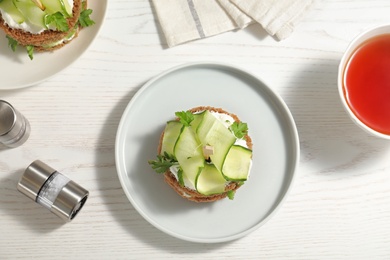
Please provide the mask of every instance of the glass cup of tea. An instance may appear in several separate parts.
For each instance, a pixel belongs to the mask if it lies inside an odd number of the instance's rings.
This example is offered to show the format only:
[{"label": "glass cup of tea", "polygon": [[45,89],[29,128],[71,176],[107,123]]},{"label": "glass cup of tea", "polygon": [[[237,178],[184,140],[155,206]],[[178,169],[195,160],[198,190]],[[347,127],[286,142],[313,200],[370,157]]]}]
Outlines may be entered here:
[{"label": "glass cup of tea", "polygon": [[374,136],[390,140],[390,24],[373,28],[362,33],[355,38],[348,46],[340,62],[338,73],[338,87],[339,93],[343,106],[353,121],[364,130]]}]

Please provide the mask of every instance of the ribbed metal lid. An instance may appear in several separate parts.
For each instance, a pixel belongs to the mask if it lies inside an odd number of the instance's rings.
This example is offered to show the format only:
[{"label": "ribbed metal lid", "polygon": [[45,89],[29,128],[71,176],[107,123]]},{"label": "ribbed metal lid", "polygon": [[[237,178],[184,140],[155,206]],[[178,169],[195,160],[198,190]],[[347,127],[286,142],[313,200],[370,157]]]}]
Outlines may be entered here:
[{"label": "ribbed metal lid", "polygon": [[0,141],[7,139],[6,136],[11,131],[15,124],[16,118],[16,114],[14,109],[11,104],[3,100],[0,100]]},{"label": "ribbed metal lid", "polygon": [[0,100],[0,143],[1,143],[9,147],[16,147],[24,143],[28,138],[30,134],[30,125],[27,119],[9,103],[3,100]]}]

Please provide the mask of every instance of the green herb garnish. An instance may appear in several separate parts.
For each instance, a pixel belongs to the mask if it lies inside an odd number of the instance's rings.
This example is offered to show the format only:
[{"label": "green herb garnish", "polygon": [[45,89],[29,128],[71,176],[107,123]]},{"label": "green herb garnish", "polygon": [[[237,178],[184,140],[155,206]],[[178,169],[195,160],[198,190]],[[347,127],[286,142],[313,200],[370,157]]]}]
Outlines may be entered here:
[{"label": "green herb garnish", "polygon": [[178,176],[178,181],[181,187],[184,187],[185,186],[183,176],[183,171],[180,167],[177,174]]},{"label": "green herb garnish", "polygon": [[69,26],[65,17],[61,12],[55,12],[57,13],[50,14],[45,16],[45,22],[46,26],[49,26],[50,24],[54,24],[55,27],[60,31],[65,32],[69,30]]},{"label": "green herb garnish", "polygon": [[247,123],[238,122],[234,122],[230,127],[230,129],[237,138],[242,138],[247,134],[248,130],[248,128]]},{"label": "green herb garnish", "polygon": [[233,200],[235,195],[235,191],[234,190],[231,190],[227,191],[227,197],[231,200]]},{"label": "green herb garnish", "polygon": [[79,20],[78,21],[81,27],[87,27],[95,24],[95,23],[90,17],[93,11],[90,9],[84,9],[80,14]]},{"label": "green herb garnish", "polygon": [[14,53],[16,50],[17,45],[18,47],[18,42],[14,39],[11,37],[7,35],[6,37],[8,40],[8,45],[12,50]]},{"label": "green herb garnish", "polygon": [[157,155],[157,160],[149,160],[148,162],[157,173],[164,173],[173,165],[178,165],[177,159],[172,155],[171,155],[166,152],[165,151],[163,155]]},{"label": "green herb garnish", "polygon": [[[13,50],[11,51],[15,52],[17,47],[19,44],[16,40],[11,37],[7,35],[6,34],[6,38],[8,39],[8,46]],[[25,45],[30,60],[33,60],[34,48],[35,47],[31,45],[27,45],[26,47]]]},{"label": "green herb garnish", "polygon": [[26,48],[28,55],[31,61],[32,59],[33,61],[34,48],[35,47],[31,45],[27,45]]},{"label": "green herb garnish", "polygon": [[180,112],[176,112],[175,114],[179,119],[181,123],[185,126],[190,126],[190,124],[194,119],[194,115],[189,111],[182,111]]}]

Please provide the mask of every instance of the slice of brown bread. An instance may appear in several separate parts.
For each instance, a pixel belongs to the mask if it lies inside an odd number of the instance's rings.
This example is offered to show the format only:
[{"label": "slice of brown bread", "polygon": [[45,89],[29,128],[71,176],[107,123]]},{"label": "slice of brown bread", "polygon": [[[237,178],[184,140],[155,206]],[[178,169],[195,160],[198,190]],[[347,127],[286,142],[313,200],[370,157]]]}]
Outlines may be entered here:
[{"label": "slice of brown bread", "polygon": [[77,25],[76,31],[74,36],[71,39],[67,40],[60,40],[61,42],[49,47],[47,46],[34,46],[34,51],[41,52],[48,52],[56,50],[61,48],[69,43],[75,39],[78,35],[81,28],[81,27]]},{"label": "slice of brown bread", "polygon": [[[67,42],[48,48],[42,47],[49,45],[53,43],[59,42],[64,39],[68,35],[68,31],[64,32],[52,30],[46,30],[39,34],[35,34],[19,29],[15,29],[8,26],[4,21],[0,13],[0,26],[5,32],[9,36],[17,41],[20,45],[27,46],[34,46],[37,51],[49,51],[60,48]],[[67,21],[69,28],[73,28],[78,25],[78,21],[81,12],[83,8],[83,4],[82,0],[74,0],[73,8],[72,13],[72,17],[68,18]],[[85,0],[85,7],[87,3]]]},{"label": "slice of brown bread", "polygon": [[[165,182],[169,184],[180,196],[191,201],[198,202],[212,202],[226,198],[229,191],[236,191],[241,185],[236,182],[232,182],[228,184],[225,188],[225,192],[220,194],[210,195],[204,195],[194,190],[181,186],[174,175],[168,170],[164,174],[164,178]],[[200,106],[188,110],[193,113],[200,112],[207,110],[214,112],[230,115],[236,122],[240,122],[240,119],[234,114],[230,113],[226,111],[221,108],[217,108],[209,106]],[[244,138],[249,149],[252,149],[253,145],[250,137],[247,133]],[[164,132],[161,135],[158,148],[158,154],[161,154],[162,143]]]}]

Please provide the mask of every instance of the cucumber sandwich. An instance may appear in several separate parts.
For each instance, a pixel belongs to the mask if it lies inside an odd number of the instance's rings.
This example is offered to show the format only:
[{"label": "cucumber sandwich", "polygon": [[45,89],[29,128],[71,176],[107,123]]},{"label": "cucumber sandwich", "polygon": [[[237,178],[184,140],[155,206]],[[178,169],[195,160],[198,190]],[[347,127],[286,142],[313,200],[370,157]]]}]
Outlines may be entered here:
[{"label": "cucumber sandwich", "polygon": [[26,49],[31,60],[33,56],[34,51],[52,51],[62,47],[78,36],[80,29],[94,24],[90,17],[92,10],[87,9],[87,0],[0,0],[0,26],[5,32],[9,45],[14,52],[18,45]]},{"label": "cucumber sandwich", "polygon": [[157,173],[162,173],[166,182],[182,197],[195,202],[213,202],[227,197],[233,199],[237,189],[243,185],[249,176],[252,163],[252,141],[248,133],[248,128],[246,123],[241,122],[237,116],[227,112],[221,108],[207,107],[202,106],[191,109],[187,111],[175,112],[176,118],[167,122],[159,142],[157,159],[147,161]]}]

